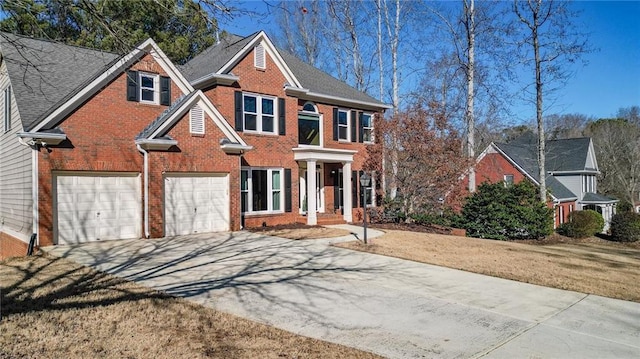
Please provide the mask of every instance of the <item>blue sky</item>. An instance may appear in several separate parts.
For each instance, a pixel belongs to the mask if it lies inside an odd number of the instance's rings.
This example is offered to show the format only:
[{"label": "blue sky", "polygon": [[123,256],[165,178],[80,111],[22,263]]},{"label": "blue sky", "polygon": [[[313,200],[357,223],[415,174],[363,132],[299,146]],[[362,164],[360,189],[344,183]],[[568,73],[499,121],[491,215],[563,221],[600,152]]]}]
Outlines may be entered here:
[{"label": "blue sky", "polygon": [[[573,74],[566,85],[557,93],[557,98],[546,113],[551,114],[580,113],[598,118],[613,117],[619,108],[640,105],[640,1],[575,1],[574,6],[583,11],[578,21],[590,35],[590,45],[596,50],[584,56],[588,62],[587,66],[578,65],[573,68]],[[238,17],[232,21],[221,24],[225,30],[241,35],[247,35],[259,30],[265,30],[272,35],[276,27],[274,15],[262,18]],[[514,109],[521,121],[534,118],[535,112],[533,104],[517,104]],[[268,7],[263,0],[241,2],[243,7],[260,12],[277,11],[275,7]]]}]

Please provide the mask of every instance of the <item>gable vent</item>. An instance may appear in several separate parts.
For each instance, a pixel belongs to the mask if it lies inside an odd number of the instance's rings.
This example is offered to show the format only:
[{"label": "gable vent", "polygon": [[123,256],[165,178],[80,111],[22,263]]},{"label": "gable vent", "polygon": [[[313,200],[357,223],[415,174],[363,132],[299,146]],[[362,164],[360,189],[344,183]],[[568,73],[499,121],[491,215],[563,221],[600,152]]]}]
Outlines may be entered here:
[{"label": "gable vent", "polygon": [[261,69],[265,69],[266,67],[266,58],[264,45],[260,44],[255,47],[254,52],[254,59],[255,67]]},{"label": "gable vent", "polygon": [[193,134],[205,134],[204,112],[202,108],[198,105],[195,105],[190,111],[190,132]]}]

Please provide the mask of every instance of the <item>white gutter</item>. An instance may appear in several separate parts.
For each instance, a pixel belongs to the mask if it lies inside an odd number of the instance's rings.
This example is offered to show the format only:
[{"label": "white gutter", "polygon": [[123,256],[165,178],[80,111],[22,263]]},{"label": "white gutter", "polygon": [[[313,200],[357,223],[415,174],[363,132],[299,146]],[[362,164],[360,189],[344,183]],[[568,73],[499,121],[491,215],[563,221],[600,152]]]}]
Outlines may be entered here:
[{"label": "white gutter", "polygon": [[238,76],[230,74],[223,74],[211,73],[195,80],[191,82],[192,86],[196,88],[204,87],[210,85],[219,85],[217,84],[229,86],[236,82],[237,82],[241,79]]},{"label": "white gutter", "polygon": [[390,109],[394,107],[391,105],[351,99],[342,97],[323,94],[321,93],[313,92],[307,89],[294,87],[286,84],[284,88],[286,93],[295,96],[305,99],[321,101],[337,102],[341,104],[350,105],[362,106],[373,109]]},{"label": "white gutter", "polygon": [[149,189],[148,166],[148,152],[142,148],[140,144],[136,144],[138,151],[142,153],[144,158],[144,167],[143,172],[144,172],[143,176],[144,180],[143,179],[144,185],[144,222],[145,238],[150,238],[149,227],[149,213],[148,215],[149,209],[148,200],[149,194],[148,187]]},{"label": "white gutter", "polygon": [[18,137],[19,143],[23,145],[31,148],[32,170],[32,233],[36,233],[36,245],[40,247],[39,224],[39,217],[38,198],[39,194],[38,187],[38,155],[37,147],[35,142],[32,138],[29,142],[24,142],[24,138]]}]

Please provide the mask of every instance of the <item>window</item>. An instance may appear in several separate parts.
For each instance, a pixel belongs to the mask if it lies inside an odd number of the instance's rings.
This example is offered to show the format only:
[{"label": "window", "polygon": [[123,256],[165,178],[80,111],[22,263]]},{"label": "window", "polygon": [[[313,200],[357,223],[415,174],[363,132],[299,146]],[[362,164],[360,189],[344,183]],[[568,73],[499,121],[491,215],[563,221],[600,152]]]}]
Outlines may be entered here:
[{"label": "window", "polygon": [[264,45],[260,44],[255,47],[254,52],[254,66],[257,68],[261,69],[265,69],[266,67],[266,61],[265,50]]},{"label": "window", "polygon": [[339,109],[338,110],[338,140],[348,141],[350,140],[349,135],[349,112],[345,110]]},{"label": "window", "polygon": [[374,142],[373,131],[373,115],[369,113],[363,113],[361,119],[362,135],[362,141],[365,142],[370,142],[368,143]]},{"label": "window", "polygon": [[243,213],[258,213],[279,212],[283,212],[283,169],[278,169],[245,168],[241,170],[241,208]]},{"label": "window", "polygon": [[11,88],[9,85],[4,91],[4,131],[6,132],[10,131],[11,127]]},{"label": "window", "polygon": [[583,175],[582,178],[583,192],[588,192],[595,193],[596,191],[595,176],[593,175]]},{"label": "window", "polygon": [[508,187],[513,185],[514,183],[514,175],[509,174],[505,174],[503,178],[504,178],[505,186]]},{"label": "window", "polygon": [[165,76],[160,76],[159,74],[145,73],[131,70],[127,72],[127,100],[132,101],[150,104],[170,105],[171,99],[170,82],[170,78]]},{"label": "window", "polygon": [[275,123],[275,98],[249,94],[243,94],[243,108],[244,130],[265,133],[276,134]]},{"label": "window", "polygon": [[158,103],[158,80],[159,76],[154,74],[139,73],[139,80],[140,88],[139,86],[140,96],[140,102],[154,103],[154,104]]},{"label": "window", "polygon": [[193,134],[204,134],[205,130],[204,111],[199,105],[195,105],[190,111],[190,132]]},{"label": "window", "polygon": [[303,110],[298,115],[298,124],[299,144],[304,145],[321,146],[320,123],[320,118],[316,108],[313,104],[308,102],[303,106]]}]

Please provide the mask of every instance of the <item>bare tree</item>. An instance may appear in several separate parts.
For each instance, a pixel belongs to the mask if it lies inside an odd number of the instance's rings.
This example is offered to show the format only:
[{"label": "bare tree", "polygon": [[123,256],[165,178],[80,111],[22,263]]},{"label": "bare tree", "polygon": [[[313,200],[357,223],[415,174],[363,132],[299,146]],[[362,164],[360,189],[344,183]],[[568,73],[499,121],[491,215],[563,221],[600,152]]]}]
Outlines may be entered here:
[{"label": "bare tree", "polygon": [[523,26],[523,37],[520,44],[523,45],[523,64],[533,66],[535,74],[535,100],[538,141],[538,148],[539,192],[541,201],[547,202],[547,195],[545,161],[545,141],[543,96],[549,95],[553,90],[552,85],[561,85],[569,77],[569,65],[578,59],[584,53],[589,51],[586,44],[585,35],[577,31],[573,21],[577,14],[569,9],[569,2],[550,0],[532,0],[522,1],[514,0],[513,9],[519,21]]}]

